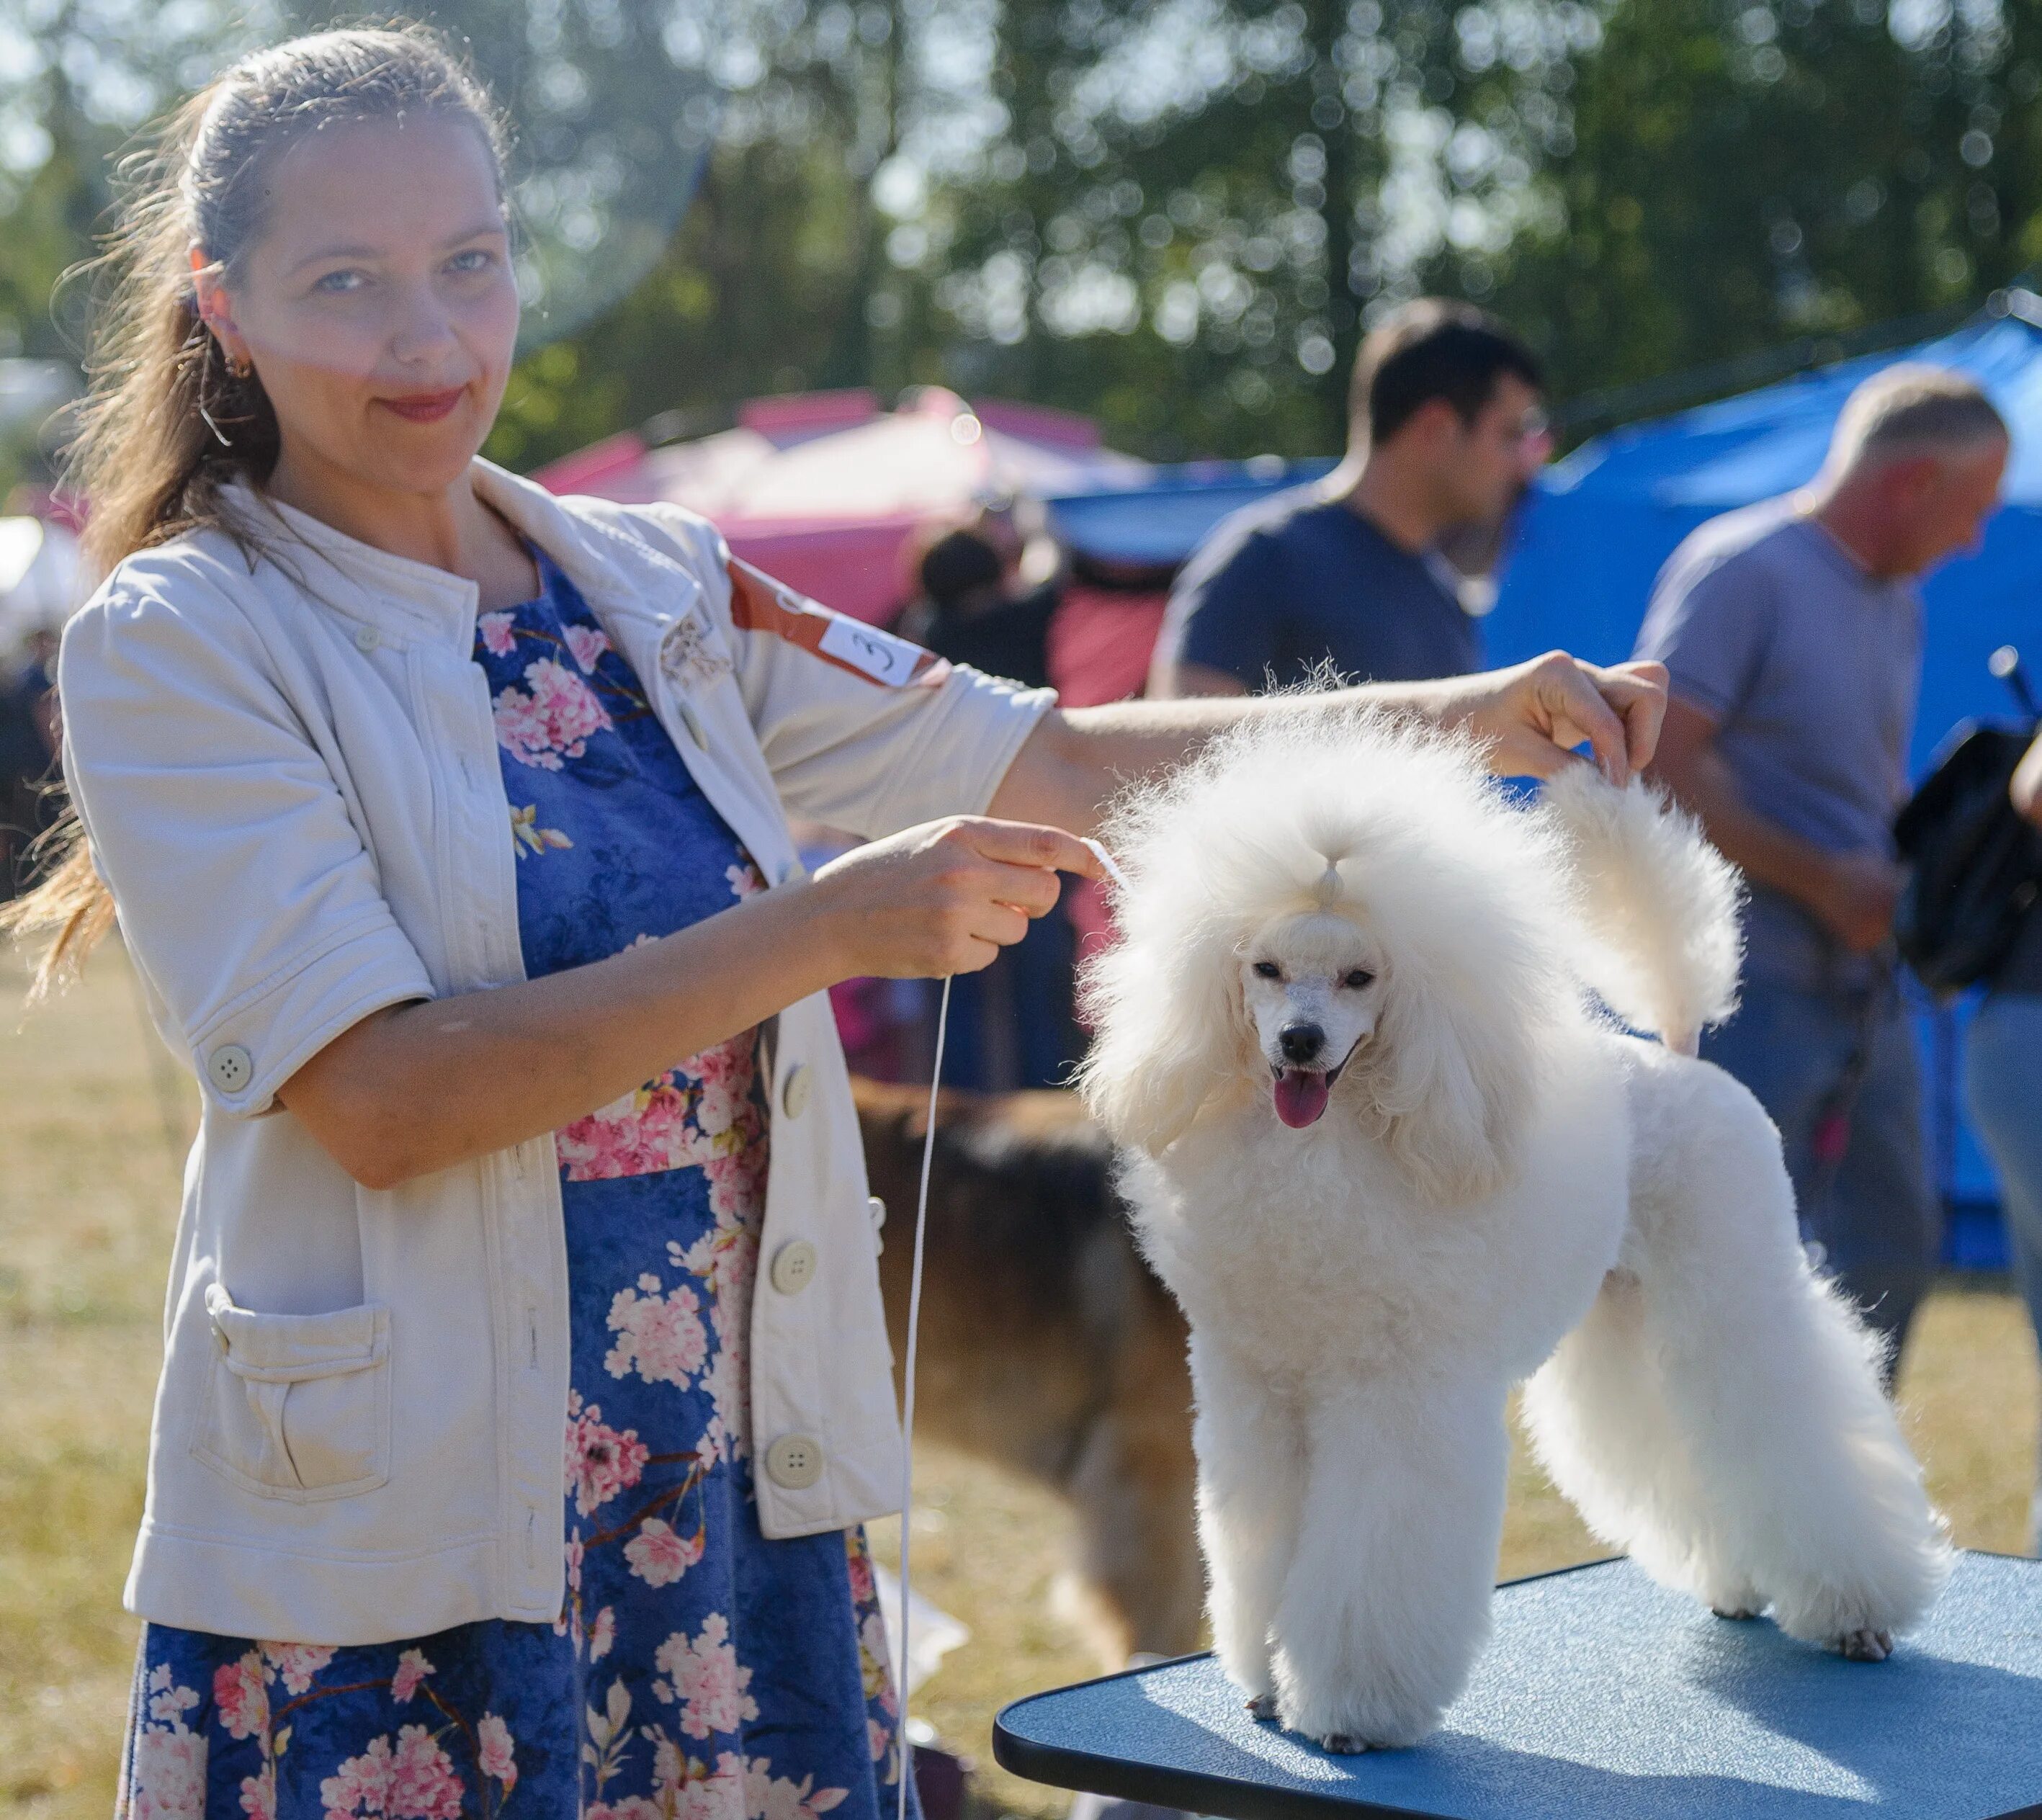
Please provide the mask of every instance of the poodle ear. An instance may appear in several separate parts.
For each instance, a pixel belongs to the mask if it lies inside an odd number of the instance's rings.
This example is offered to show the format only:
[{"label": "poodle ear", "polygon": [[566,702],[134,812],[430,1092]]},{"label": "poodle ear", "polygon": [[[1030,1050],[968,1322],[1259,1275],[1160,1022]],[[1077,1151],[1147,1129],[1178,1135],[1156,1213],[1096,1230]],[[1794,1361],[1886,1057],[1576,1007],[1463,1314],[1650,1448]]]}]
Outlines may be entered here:
[{"label": "poodle ear", "polygon": [[1171,942],[1130,937],[1093,963],[1085,980],[1084,1006],[1096,1038],[1078,1074],[1077,1085],[1090,1111],[1118,1143],[1157,1156],[1188,1129],[1214,1095],[1237,1079],[1248,1027],[1232,944],[1210,934]]},{"label": "poodle ear", "polygon": [[1383,1145],[1422,1196],[1440,1203],[1457,1203],[1479,1198],[1499,1187],[1513,1164],[1516,1144],[1531,1108],[1536,1084],[1532,1043],[1504,992],[1488,1006],[1433,983],[1406,981],[1393,983],[1375,1041],[1367,1081],[1383,1129]]}]

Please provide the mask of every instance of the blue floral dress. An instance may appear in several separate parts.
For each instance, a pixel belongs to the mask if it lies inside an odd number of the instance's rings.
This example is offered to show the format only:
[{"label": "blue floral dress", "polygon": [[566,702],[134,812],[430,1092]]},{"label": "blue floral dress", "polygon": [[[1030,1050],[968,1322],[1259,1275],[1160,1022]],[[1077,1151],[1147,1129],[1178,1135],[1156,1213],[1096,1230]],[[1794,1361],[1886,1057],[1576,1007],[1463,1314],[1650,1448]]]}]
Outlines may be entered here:
[{"label": "blue floral dress", "polygon": [[[564,1455],[568,1592],[552,1626],[490,1620],[404,1641],[354,1648],[231,1638],[151,1624],[144,1630],[126,1749],[121,1813],[139,1820],[889,1820],[897,1795],[897,1707],[862,1532],[767,1542],[753,1505],[744,1348],[763,1201],[769,1135],[752,1032],[696,1055],[556,1134],[570,1270],[572,1371]],[[532,977],[595,961],[686,927],[764,887],[752,861],[698,789],[625,664],[564,575],[541,555],[542,596],[479,619],[476,658],[488,677],[518,866],[523,960]]]}]

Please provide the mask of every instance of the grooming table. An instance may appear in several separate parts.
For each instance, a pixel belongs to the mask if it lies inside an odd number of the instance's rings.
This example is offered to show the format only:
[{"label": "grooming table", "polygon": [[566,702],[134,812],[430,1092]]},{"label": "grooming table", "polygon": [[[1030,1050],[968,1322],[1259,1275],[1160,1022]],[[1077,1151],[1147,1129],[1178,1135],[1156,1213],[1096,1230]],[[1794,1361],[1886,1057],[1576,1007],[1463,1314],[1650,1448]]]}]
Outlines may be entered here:
[{"label": "grooming table", "polygon": [[1965,1552],[1933,1612],[1885,1664],[1857,1664],[1786,1638],[1768,1620],[1725,1621],[1654,1584],[1627,1560],[1608,1561],[1505,1585],[1496,1594],[1493,1635],[1466,1692],[1431,1738],[1412,1749],[1334,1757],[1247,1714],[1241,1696],[1210,1655],[1194,1656],[1016,1701],[996,1722],[993,1753],[1005,1768],[1041,1782],[1238,1820],[1348,1820],[1421,1815],[1432,1820],[2042,1820],[2042,1562]]}]

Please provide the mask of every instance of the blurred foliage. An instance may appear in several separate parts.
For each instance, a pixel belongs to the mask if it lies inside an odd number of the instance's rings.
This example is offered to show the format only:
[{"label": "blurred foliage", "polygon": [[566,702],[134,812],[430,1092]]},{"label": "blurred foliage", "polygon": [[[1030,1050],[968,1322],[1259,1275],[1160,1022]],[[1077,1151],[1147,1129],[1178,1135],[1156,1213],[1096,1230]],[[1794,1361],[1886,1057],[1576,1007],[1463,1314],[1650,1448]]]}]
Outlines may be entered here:
[{"label": "blurred foliage", "polygon": [[2042,7],[2029,0],[1946,11],[1860,0],[1790,0],[1742,6],[1719,0],[1627,0],[1609,14],[1603,44],[1581,64],[1571,110],[1574,143],[1547,162],[1535,187],[1542,205],[1501,259],[1485,268],[1440,261],[1443,281],[1494,281],[1494,300],[1552,352],[1560,385],[1574,389],[1639,380],[1803,335],[1831,334],[1979,298],[2042,258]]},{"label": "blurred foliage", "polygon": [[[1340,442],[1351,353],[1371,312],[1422,288],[1473,296],[1511,315],[1549,356],[1568,394],[1980,298],[2042,255],[2042,0],[440,0],[421,10],[468,44],[513,117],[527,278],[541,295],[491,453],[526,466],[656,416],[694,431],[717,426],[744,397],[813,387],[939,383],[1085,411],[1122,445],[1155,455],[1326,451]],[[0,0],[0,351],[76,349],[84,300],[52,292],[107,200],[107,157],[140,123],[250,42],[346,15],[323,0]]]}]

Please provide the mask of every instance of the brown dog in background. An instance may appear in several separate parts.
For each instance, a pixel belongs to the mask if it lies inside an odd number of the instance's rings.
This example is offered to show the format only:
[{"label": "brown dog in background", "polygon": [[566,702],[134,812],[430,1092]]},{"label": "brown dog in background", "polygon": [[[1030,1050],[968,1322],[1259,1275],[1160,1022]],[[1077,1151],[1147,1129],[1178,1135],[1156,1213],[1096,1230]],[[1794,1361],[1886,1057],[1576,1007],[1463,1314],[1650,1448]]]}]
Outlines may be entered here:
[{"label": "brown dog in background", "polygon": [[[946,1091],[940,1099],[928,1216],[918,1362],[917,1423],[920,1434],[1029,1477],[1065,1497],[1077,1518],[1078,1544],[1062,1601],[1111,1668],[1137,1653],[1176,1656],[1197,1647],[1204,1588],[1195,1534],[1187,1329],[1174,1302],[1140,1257],[1111,1181],[1112,1147],[1072,1093],[1041,1091],[981,1095]],[[890,1212],[879,1267],[897,1371],[904,1355],[914,1219],[928,1090],[854,1080],[871,1188]]]}]

